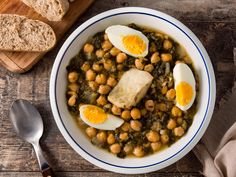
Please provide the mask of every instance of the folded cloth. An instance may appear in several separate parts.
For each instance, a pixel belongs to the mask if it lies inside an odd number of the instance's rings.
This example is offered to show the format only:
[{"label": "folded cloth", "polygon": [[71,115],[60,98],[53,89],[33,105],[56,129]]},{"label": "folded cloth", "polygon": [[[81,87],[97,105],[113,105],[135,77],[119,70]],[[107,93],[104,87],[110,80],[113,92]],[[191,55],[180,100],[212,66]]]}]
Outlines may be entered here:
[{"label": "folded cloth", "polygon": [[[234,85],[228,101],[224,101],[214,113],[212,119],[208,128],[201,141],[196,146],[193,151],[202,164],[203,166],[203,174],[208,177],[236,177],[236,111],[235,113],[236,107],[236,82],[234,78]],[[234,50],[234,61],[236,65],[236,47]]]}]

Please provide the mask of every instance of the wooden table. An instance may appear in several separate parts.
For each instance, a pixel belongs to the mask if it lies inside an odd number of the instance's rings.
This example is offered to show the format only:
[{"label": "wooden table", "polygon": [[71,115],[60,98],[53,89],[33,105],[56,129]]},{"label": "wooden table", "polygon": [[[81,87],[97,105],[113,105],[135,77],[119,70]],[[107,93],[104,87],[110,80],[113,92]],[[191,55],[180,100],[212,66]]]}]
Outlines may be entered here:
[{"label": "wooden table", "polygon": [[[54,121],[50,107],[49,100],[49,79],[52,66],[56,55],[63,42],[76,27],[91,17],[106,10],[118,7],[131,6],[141,6],[156,9],[167,13],[177,18],[190,28],[199,38],[207,49],[214,66],[217,82],[217,104],[216,108],[217,110],[221,99],[233,85],[235,70],[233,63],[233,47],[236,47],[236,0],[230,0],[225,1],[213,0],[161,0],[157,1],[153,0],[97,0],[87,12],[81,17],[64,37],[54,50],[49,53],[30,71],[24,74],[14,74],[0,67],[0,177],[35,177],[41,176],[39,170],[34,151],[30,145],[18,138],[14,132],[9,119],[9,108],[12,102],[16,99],[21,98],[29,100],[34,103],[42,115],[45,127],[45,132],[41,141],[42,147],[56,172],[57,175],[63,177],[94,176],[100,176],[107,177],[112,175],[115,177],[124,176],[105,171],[91,164],[78,155],[66,142],[59,131]],[[201,176],[202,166],[192,152],[191,152],[176,163],[168,167],[157,172],[137,176],[148,176],[152,177],[156,176],[167,177],[178,176],[176,177]]]}]

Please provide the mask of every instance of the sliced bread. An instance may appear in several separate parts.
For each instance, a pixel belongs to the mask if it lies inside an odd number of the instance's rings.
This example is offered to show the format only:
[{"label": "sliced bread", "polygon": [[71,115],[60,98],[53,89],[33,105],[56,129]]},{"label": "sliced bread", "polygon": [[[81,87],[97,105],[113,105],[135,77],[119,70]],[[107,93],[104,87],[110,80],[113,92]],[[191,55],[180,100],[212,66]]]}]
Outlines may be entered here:
[{"label": "sliced bread", "polygon": [[52,28],[47,24],[43,22],[36,20],[29,19],[23,16],[11,14],[0,14],[0,50],[7,51],[22,51],[41,52],[45,52],[51,49],[55,45],[56,41],[56,36]]},{"label": "sliced bread", "polygon": [[48,20],[53,21],[60,21],[64,15],[65,15],[69,8],[69,4],[68,0],[20,0],[23,2],[28,6],[32,8],[38,13],[42,15],[42,16],[47,18]]}]

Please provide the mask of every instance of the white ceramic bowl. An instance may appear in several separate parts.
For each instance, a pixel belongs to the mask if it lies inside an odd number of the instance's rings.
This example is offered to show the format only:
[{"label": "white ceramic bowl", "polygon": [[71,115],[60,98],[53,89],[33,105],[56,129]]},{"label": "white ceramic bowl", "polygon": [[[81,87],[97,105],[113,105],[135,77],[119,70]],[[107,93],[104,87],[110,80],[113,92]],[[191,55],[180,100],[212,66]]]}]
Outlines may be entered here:
[{"label": "white ceramic bowl", "polygon": [[[211,62],[207,53],[203,46],[196,36],[184,25],[173,17],[158,11],[145,8],[130,7],[126,8],[121,8],[107,11],[96,16],[90,19],[77,28],[68,38],[60,50],[55,61],[51,74],[50,87],[50,102],[55,120],[59,129],[66,140],[74,150],[87,160],[95,165],[110,171],[129,174],[145,173],[158,170],[172,164],[184,156],[193,148],[203,135],[210,121],[214,109],[216,88],[215,83],[215,78],[213,68]],[[66,93],[67,77],[66,65],[67,66],[71,58],[76,55],[88,38],[92,36],[97,32],[105,30],[108,26],[118,24],[128,24],[130,23],[134,23],[162,31],[169,35],[184,46],[190,56],[193,60],[194,65],[199,77],[200,85],[200,89],[197,112],[195,116],[192,124],[186,135],[183,137],[169,148],[158,153],[141,158],[129,158],[121,159],[109,153],[94,146],[89,141],[77,126],[67,109],[65,93]]]}]

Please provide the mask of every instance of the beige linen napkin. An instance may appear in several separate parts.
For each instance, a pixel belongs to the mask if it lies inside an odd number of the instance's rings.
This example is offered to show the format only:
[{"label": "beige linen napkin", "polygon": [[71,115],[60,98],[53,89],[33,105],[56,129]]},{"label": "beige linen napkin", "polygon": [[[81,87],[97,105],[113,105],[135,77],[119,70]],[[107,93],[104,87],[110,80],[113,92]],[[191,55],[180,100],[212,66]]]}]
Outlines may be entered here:
[{"label": "beige linen napkin", "polygon": [[[193,150],[198,159],[200,160],[203,166],[203,174],[208,177],[236,177],[236,81],[234,78],[234,85],[232,89],[232,93],[227,101],[223,101],[219,107],[219,109],[215,111],[209,126],[201,141]],[[236,47],[234,50],[234,64],[236,64]]]}]

